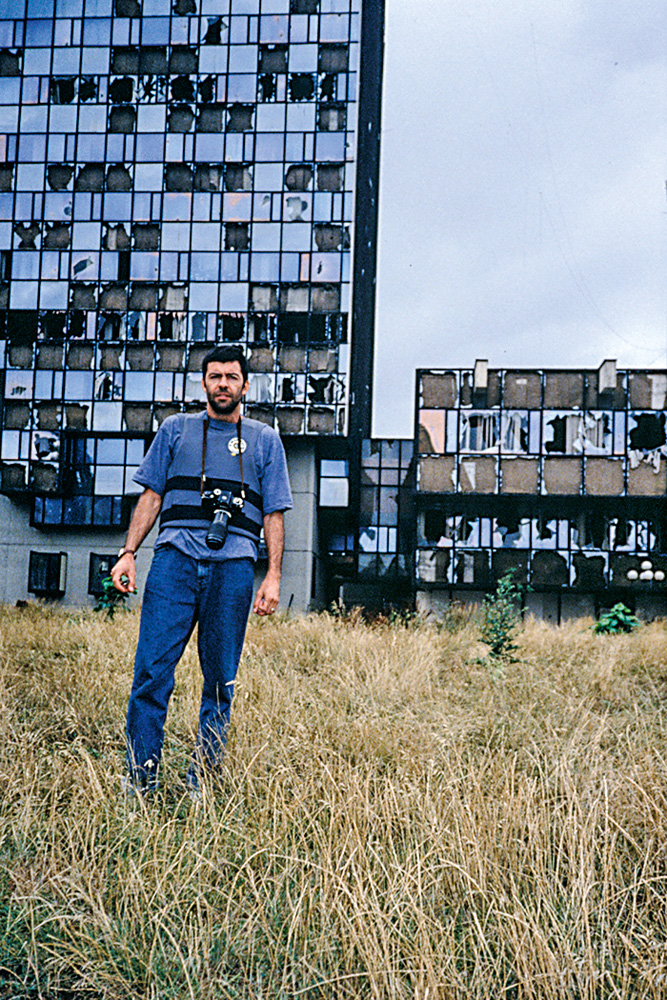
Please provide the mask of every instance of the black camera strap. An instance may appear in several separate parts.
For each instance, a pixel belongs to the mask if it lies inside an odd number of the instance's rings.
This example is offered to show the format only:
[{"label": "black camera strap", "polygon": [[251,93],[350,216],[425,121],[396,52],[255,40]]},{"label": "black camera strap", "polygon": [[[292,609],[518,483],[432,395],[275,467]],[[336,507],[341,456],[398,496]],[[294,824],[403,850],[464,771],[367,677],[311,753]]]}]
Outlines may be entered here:
[{"label": "black camera strap", "polygon": [[[205,470],[207,447],[207,438],[209,422],[209,418],[206,414],[203,423],[202,458],[200,488],[200,493],[205,492],[206,477]],[[238,453],[240,471],[241,487],[241,498],[245,503],[246,495],[243,472],[243,462],[242,455],[243,451],[241,434],[242,432],[242,421],[240,415],[236,425],[237,431]]]}]

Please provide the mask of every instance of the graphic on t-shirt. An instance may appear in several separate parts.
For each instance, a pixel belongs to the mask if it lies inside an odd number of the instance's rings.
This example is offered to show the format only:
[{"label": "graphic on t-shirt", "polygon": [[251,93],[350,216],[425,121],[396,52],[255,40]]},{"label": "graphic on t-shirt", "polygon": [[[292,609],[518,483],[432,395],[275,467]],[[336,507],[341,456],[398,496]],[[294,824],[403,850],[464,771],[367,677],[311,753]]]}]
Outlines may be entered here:
[{"label": "graphic on t-shirt", "polygon": [[[228,449],[232,455],[239,455],[239,442],[238,438],[230,438],[227,445]],[[244,453],[247,447],[247,443],[245,439],[241,439],[241,452]]]}]

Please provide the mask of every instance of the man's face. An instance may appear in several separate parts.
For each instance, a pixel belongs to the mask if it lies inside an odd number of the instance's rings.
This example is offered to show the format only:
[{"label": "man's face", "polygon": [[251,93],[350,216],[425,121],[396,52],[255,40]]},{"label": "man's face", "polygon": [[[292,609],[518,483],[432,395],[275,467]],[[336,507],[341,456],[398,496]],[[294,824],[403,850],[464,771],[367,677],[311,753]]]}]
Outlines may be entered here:
[{"label": "man's face", "polygon": [[248,381],[244,382],[242,371],[238,361],[230,362],[210,362],[207,367],[206,374],[201,383],[206,393],[209,412],[214,416],[224,417],[233,413],[239,405],[248,388]]}]

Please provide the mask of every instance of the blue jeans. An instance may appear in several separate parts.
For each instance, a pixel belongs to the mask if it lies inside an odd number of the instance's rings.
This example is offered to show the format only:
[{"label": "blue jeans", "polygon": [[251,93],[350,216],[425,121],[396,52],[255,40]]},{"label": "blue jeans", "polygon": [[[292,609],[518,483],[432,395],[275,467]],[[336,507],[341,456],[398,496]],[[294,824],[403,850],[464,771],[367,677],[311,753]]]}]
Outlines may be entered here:
[{"label": "blue jeans", "polygon": [[196,787],[201,766],[212,767],[221,760],[229,724],[234,682],[243,645],[252,596],[254,575],[253,564],[249,559],[214,561],[193,559],[170,545],[156,549],[145,587],[133,683],[127,712],[127,761],[132,784],[139,789],[155,789],[163,741],[163,733],[169,700],[174,686],[175,669],[197,622],[199,659],[203,675],[203,687],[195,752],[188,773],[188,781]]}]

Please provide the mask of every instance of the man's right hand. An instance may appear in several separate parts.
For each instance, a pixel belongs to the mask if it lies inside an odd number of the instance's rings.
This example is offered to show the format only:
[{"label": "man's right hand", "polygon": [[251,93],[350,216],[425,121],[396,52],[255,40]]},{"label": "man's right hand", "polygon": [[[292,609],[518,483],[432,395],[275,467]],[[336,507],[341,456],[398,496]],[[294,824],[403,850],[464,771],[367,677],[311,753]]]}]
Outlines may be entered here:
[{"label": "man's right hand", "polygon": [[136,572],[135,557],[130,553],[125,553],[116,563],[111,570],[111,578],[116,589],[121,593],[125,594],[134,592],[136,588]]}]

